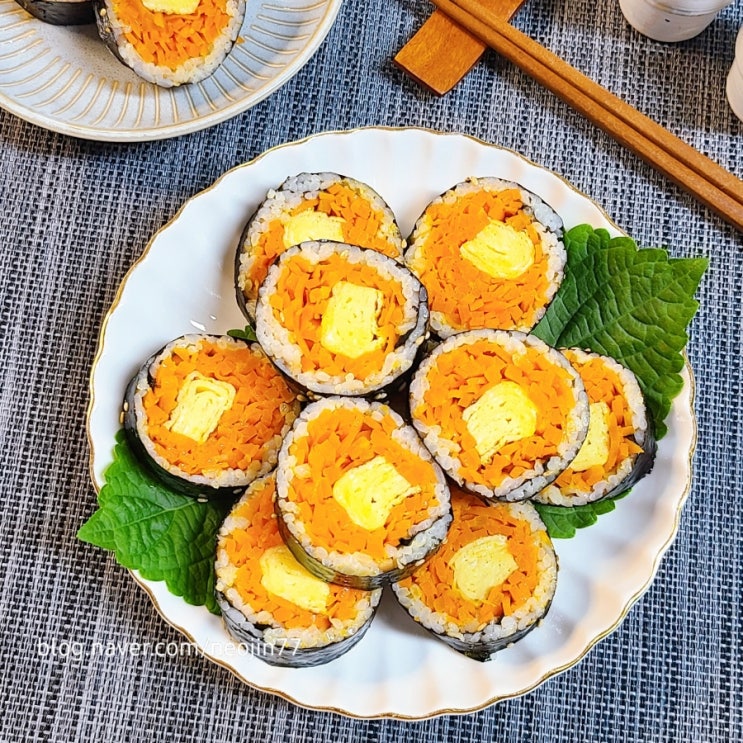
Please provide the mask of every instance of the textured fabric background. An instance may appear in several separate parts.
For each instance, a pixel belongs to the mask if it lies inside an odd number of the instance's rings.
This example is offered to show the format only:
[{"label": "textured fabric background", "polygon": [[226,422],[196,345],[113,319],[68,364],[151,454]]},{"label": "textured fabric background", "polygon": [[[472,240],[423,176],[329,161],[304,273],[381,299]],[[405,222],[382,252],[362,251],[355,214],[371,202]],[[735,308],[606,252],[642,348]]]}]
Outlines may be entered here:
[{"label": "textured fabric background", "polygon": [[[493,53],[450,94],[440,99],[426,93],[393,66],[391,59],[430,12],[429,4],[415,0],[346,0],[328,37],[306,67],[276,94],[231,121],[179,139],[132,145],[99,144],[45,132],[0,110],[0,233],[0,454],[2,485],[0,531],[0,741],[437,741],[687,741],[713,743],[743,739],[741,443],[743,237]],[[674,256],[708,255],[712,262],[699,293],[702,307],[691,327],[688,355],[696,376],[699,435],[692,490],[682,516],[678,538],[661,563],[657,578],[617,631],[596,646],[581,663],[527,695],[466,716],[447,716],[416,723],[356,720],[303,709],[249,688],[203,657],[44,657],[41,644],[87,641],[124,644],[179,641],[182,637],[159,617],[145,594],[109,554],[75,540],[76,531],[96,506],[89,475],[85,422],[89,373],[102,320],[122,278],[154,232],[172,218],[181,204],[227,170],[272,146],[320,131],[374,125],[419,125],[466,133],[516,150],[557,172],[595,200],[643,246],[666,246]],[[723,90],[743,9],[737,0],[699,38],[680,44],[661,44],[642,37],[625,24],[616,0],[530,0],[514,21],[517,26],[738,175],[743,176],[742,124],[730,113]]]}]

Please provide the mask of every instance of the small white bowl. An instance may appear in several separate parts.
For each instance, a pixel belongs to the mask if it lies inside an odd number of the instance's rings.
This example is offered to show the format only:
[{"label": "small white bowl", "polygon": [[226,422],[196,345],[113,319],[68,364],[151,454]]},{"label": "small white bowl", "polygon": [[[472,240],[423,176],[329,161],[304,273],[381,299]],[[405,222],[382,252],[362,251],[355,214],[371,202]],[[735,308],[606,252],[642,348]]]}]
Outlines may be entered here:
[{"label": "small white bowl", "polygon": [[642,34],[655,40],[666,42],[676,42],[689,39],[701,33],[714,19],[721,10],[731,4],[731,0],[618,0],[621,10],[629,24]]},{"label": "small white bowl", "polygon": [[734,113],[739,119],[743,120],[743,27],[741,27],[737,37],[735,55],[734,61],[727,78],[726,88],[726,92],[729,104]]}]

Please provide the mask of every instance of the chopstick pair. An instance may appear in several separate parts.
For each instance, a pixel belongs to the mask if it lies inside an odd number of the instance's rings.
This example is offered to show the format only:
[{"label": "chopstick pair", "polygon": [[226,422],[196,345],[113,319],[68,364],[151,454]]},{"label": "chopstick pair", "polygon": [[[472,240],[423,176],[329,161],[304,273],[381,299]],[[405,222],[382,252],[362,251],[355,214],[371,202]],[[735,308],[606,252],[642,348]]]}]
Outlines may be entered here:
[{"label": "chopstick pair", "polygon": [[688,192],[736,228],[743,231],[743,181],[602,87],[532,39],[478,4],[477,0],[431,0],[436,6],[453,20],[524,71],[620,143]]}]

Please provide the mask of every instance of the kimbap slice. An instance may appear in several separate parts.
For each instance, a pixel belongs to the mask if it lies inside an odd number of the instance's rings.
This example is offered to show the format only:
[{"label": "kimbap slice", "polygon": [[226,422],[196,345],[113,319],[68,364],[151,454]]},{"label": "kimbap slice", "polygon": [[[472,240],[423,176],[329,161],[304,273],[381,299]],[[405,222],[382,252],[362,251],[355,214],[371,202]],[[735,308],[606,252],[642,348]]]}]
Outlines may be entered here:
[{"label": "kimbap slice", "polygon": [[554,296],[562,279],[567,254],[562,241],[562,220],[542,199],[515,183],[495,178],[477,178],[473,177],[453,187],[430,203],[416,222],[405,256],[405,262],[420,279],[428,291],[433,331],[443,338],[461,331],[483,328],[529,331],[536,325]]},{"label": "kimbap slice", "polygon": [[489,660],[493,653],[513,643],[535,628],[547,613],[556,589],[558,561],[552,543],[534,506],[529,503],[486,502],[453,486],[452,491],[453,520],[446,542],[430,560],[408,577],[392,586],[396,599],[414,620],[460,653],[480,661]]},{"label": "kimbap slice", "polygon": [[250,344],[232,337],[194,334],[181,337],[171,342],[145,362],[129,383],[124,402],[124,429],[133,448],[163,483],[182,493],[194,496],[215,496],[232,495],[275,467],[282,440],[299,412],[299,403],[295,394],[256,343]]},{"label": "kimbap slice", "polygon": [[516,501],[525,500],[544,488],[562,472],[576,455],[587,433],[589,416],[588,399],[579,374],[562,354],[534,336],[515,331],[493,330],[475,330],[457,334],[440,343],[421,363],[413,376],[410,387],[410,410],[413,424],[445,472],[461,486],[484,497]]},{"label": "kimbap slice", "polygon": [[308,572],[293,556],[280,537],[274,512],[275,477],[271,474],[254,482],[228,514],[218,534],[215,570],[216,597],[227,629],[235,639],[246,644],[251,653],[267,663],[278,666],[305,667],[329,662],[346,652],[360,640],[370,625],[381,596],[381,590],[365,591],[327,583]]},{"label": "kimbap slice", "polygon": [[373,589],[399,579],[416,568],[437,549],[445,537],[451,518],[448,486],[444,475],[411,427],[387,405],[367,400],[335,397],[312,403],[303,410],[286,439],[278,456],[276,509],[280,531],[295,556],[308,570],[322,579],[357,588]]},{"label": "kimbap slice", "polygon": [[563,506],[577,506],[624,493],[652,469],[656,448],[654,434],[642,391],[634,374],[614,359],[578,349],[568,349],[563,352],[579,373],[583,381],[590,403],[589,427],[586,439],[568,468],[549,486],[534,497],[541,503]]},{"label": "kimbap slice", "polygon": [[309,241],[290,248],[272,265],[260,288],[256,314],[256,335],[265,351],[278,367],[312,397],[323,395],[383,395],[386,389],[410,370],[428,333],[428,312],[425,291],[416,277],[401,264],[375,251],[347,244],[327,241]]},{"label": "kimbap slice", "polygon": [[114,56],[146,81],[165,87],[198,82],[213,74],[226,57],[237,39],[245,14],[245,0],[95,0],[95,18],[100,36]]},{"label": "kimbap slice", "polygon": [[249,321],[254,319],[258,289],[275,259],[288,248],[306,241],[325,240],[352,244],[375,250],[394,259],[402,259],[404,242],[392,210],[375,190],[364,183],[349,177],[327,172],[315,173],[302,173],[289,177],[276,189],[271,189],[244,229],[236,252],[235,275],[238,302]]}]

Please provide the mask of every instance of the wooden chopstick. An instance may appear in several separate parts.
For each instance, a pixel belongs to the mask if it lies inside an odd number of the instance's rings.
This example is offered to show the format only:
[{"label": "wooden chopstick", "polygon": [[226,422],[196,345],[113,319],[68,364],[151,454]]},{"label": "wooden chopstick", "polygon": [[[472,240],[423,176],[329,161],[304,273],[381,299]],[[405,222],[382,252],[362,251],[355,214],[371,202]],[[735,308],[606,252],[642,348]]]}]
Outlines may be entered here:
[{"label": "wooden chopstick", "polygon": [[552,52],[485,9],[474,0],[431,0],[434,4],[456,22],[512,62],[611,136],[738,229],[743,231],[743,181],[661,126],[568,64]]}]

